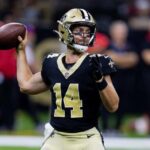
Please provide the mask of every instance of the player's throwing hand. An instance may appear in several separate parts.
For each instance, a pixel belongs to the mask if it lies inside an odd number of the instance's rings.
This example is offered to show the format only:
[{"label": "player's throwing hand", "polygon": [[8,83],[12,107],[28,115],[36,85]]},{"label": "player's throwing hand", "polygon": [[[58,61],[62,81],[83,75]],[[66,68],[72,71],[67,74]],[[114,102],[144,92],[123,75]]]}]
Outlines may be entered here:
[{"label": "player's throwing hand", "polygon": [[18,38],[19,43],[20,42],[17,48],[16,49],[18,53],[20,50],[24,50],[25,48],[25,46],[27,42],[27,32],[26,30],[25,37],[23,40],[23,36],[22,38],[19,34]]}]

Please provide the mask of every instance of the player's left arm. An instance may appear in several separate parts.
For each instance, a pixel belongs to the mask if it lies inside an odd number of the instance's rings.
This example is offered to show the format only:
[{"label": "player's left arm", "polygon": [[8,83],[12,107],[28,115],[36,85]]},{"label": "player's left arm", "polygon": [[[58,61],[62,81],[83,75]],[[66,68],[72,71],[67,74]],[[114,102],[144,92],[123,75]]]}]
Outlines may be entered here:
[{"label": "player's left arm", "polygon": [[[92,55],[90,59],[90,66],[92,67],[92,71],[94,79],[95,80],[100,93],[101,98],[104,105],[106,109],[110,112],[114,112],[118,109],[119,101],[119,97],[113,85],[111,78],[109,74],[112,72],[114,72],[114,68],[112,60],[108,57],[102,57],[101,62],[100,60],[100,56],[96,55]],[[104,68],[106,69],[101,69]],[[104,73],[105,71],[105,75]]]},{"label": "player's left arm", "polygon": [[107,86],[102,90],[98,91],[100,92],[100,96],[105,107],[109,112],[114,112],[118,109],[119,103],[119,97],[112,83],[111,77],[108,75],[106,76],[104,76],[104,80],[107,82]]}]

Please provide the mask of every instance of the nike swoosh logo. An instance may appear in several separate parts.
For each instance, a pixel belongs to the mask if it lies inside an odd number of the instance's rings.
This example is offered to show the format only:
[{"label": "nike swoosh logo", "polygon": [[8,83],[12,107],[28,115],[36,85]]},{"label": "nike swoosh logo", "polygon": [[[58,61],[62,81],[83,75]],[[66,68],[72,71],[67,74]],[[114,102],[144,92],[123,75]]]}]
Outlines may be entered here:
[{"label": "nike swoosh logo", "polygon": [[86,136],[88,137],[86,138],[89,138],[95,135],[96,134],[90,134]]}]

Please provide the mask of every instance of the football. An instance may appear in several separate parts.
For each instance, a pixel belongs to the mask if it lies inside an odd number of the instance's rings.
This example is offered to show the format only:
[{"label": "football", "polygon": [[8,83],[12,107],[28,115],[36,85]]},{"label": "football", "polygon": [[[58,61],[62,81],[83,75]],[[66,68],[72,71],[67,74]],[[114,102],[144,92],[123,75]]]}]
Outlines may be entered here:
[{"label": "football", "polygon": [[23,39],[25,36],[26,30],[26,26],[23,24],[15,22],[11,23],[5,24],[0,27],[0,50],[6,50],[11,49],[17,47],[19,43],[18,38],[19,34]]}]

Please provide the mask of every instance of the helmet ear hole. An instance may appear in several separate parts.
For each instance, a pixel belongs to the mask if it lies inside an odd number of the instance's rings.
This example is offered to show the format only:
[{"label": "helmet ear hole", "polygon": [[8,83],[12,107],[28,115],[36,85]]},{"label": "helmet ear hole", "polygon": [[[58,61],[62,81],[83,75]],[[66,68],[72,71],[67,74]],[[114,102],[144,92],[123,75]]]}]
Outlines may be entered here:
[{"label": "helmet ear hole", "polygon": [[61,31],[61,34],[64,34],[64,31]]}]

